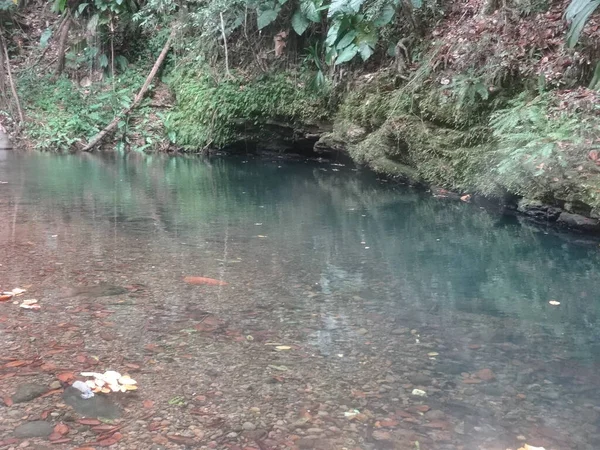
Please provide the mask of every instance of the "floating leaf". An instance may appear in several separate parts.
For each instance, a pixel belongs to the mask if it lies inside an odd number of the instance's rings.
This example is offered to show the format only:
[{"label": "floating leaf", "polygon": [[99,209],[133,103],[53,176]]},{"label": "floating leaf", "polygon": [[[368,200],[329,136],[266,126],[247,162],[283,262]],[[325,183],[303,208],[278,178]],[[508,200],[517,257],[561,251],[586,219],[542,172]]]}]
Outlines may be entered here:
[{"label": "floating leaf", "polygon": [[550,299],[549,304],[553,306],[557,306],[560,305],[560,302],[559,302],[555,300],[551,300]]},{"label": "floating leaf", "polygon": [[280,345],[275,347],[275,350],[280,351],[290,350],[292,347],[284,345]]}]

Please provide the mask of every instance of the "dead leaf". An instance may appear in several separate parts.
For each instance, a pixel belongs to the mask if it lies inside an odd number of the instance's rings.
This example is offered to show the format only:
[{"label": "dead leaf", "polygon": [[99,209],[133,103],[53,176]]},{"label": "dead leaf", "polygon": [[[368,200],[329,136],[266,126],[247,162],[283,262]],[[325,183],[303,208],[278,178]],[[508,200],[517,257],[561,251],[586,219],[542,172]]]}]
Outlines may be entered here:
[{"label": "dead leaf", "polygon": [[7,294],[3,295],[0,295],[0,302],[4,302],[9,300],[12,299],[13,295],[11,294]]},{"label": "dead leaf", "polygon": [[49,435],[48,439],[51,441],[56,441],[62,439],[63,436],[59,433],[55,432],[53,432]]},{"label": "dead leaf", "polygon": [[63,392],[63,390],[64,389],[61,388],[57,389],[51,390],[41,395],[40,398],[44,398],[53,395],[58,394]]},{"label": "dead leaf", "polygon": [[116,428],[115,426],[111,425],[100,425],[98,426],[94,426],[91,430],[97,433],[102,433],[114,431]]},{"label": "dead leaf", "polygon": [[9,407],[13,405],[13,402],[11,398],[7,396],[8,397],[3,397],[2,399],[5,404],[5,405]]},{"label": "dead leaf", "polygon": [[54,433],[58,433],[59,435],[63,436],[69,433],[69,427],[63,423],[61,422],[54,427]]},{"label": "dead leaf", "polygon": [[557,306],[560,305],[560,302],[559,302],[555,300],[551,300],[550,299],[549,304],[553,306]]},{"label": "dead leaf", "polygon": [[41,416],[41,420],[46,420],[48,416],[53,410],[51,409],[47,409],[42,412],[40,418]]},{"label": "dead leaf", "polygon": [[75,378],[74,373],[72,372],[63,372],[56,375],[57,379],[63,382],[68,383],[74,380]]},{"label": "dead leaf", "polygon": [[154,401],[150,400],[144,400],[143,404],[144,408],[148,409],[153,408],[154,405]]},{"label": "dead leaf", "polygon": [[103,439],[94,443],[95,446],[104,447],[108,447],[120,441],[123,437],[123,436],[119,431],[111,436],[105,439]]},{"label": "dead leaf", "polygon": [[91,418],[85,418],[77,420],[77,422],[83,425],[94,426],[101,425],[101,423],[99,420]]},{"label": "dead leaf", "polygon": [[166,438],[173,442],[180,444],[188,445],[193,446],[196,442],[193,438],[177,435],[171,434],[167,434]]},{"label": "dead leaf", "polygon": [[8,368],[11,367],[19,367],[30,364],[32,362],[30,361],[20,360],[16,360],[8,363],[3,366]]},{"label": "dead leaf", "polygon": [[203,285],[224,286],[228,284],[223,281],[211,278],[195,276],[186,276],[183,280],[187,283],[195,285]]},{"label": "dead leaf", "polygon": [[593,150],[589,152],[588,155],[591,160],[596,161],[599,159],[599,153],[597,150]]}]

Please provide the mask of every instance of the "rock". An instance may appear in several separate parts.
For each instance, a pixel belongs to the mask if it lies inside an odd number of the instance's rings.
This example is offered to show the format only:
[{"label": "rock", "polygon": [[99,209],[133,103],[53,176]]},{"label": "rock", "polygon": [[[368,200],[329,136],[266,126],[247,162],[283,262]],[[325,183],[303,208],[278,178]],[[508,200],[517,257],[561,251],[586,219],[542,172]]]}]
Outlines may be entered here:
[{"label": "rock", "polygon": [[404,327],[401,327],[396,329],[391,332],[394,335],[402,335],[407,334],[411,331],[409,329]]},{"label": "rock", "polygon": [[16,392],[12,397],[13,403],[20,403],[30,401],[49,391],[48,387],[41,384],[32,383],[29,383],[18,386]]},{"label": "rock", "polygon": [[429,420],[440,420],[445,419],[446,416],[442,411],[438,410],[431,410],[425,413],[425,417]]},{"label": "rock", "polygon": [[364,328],[360,328],[362,329],[357,330],[357,334],[361,335],[365,335],[368,334],[368,330]]},{"label": "rock", "polygon": [[431,384],[432,380],[429,376],[422,374],[416,373],[418,374],[413,374],[408,377],[411,383],[418,385],[426,386]]},{"label": "rock", "polygon": [[475,376],[481,380],[486,381],[491,381],[495,379],[496,377],[494,373],[491,369],[486,368],[478,371],[474,373]]},{"label": "rock", "polygon": [[554,391],[544,391],[539,394],[544,398],[550,400],[556,400],[560,398],[560,396],[558,392]]},{"label": "rock", "polygon": [[251,422],[244,422],[242,426],[243,430],[248,431],[252,431],[256,429],[256,425]]},{"label": "rock", "polygon": [[557,223],[573,228],[585,231],[596,231],[600,230],[600,222],[596,219],[589,218],[578,214],[574,214],[566,212],[562,212],[558,218]]},{"label": "rock", "polygon": [[553,222],[557,220],[561,213],[561,209],[542,203],[541,201],[523,198],[518,203],[517,210],[523,214],[537,220],[551,221]]},{"label": "rock", "polygon": [[50,423],[45,421],[31,421],[33,422],[28,422],[21,425],[16,428],[13,433],[16,438],[21,438],[46,437],[50,435],[53,431],[54,426]]},{"label": "rock", "polygon": [[226,437],[230,439],[233,439],[238,437],[238,433],[234,432],[231,432],[227,434]]},{"label": "rock", "polygon": [[85,417],[92,418],[98,418],[115,419],[120,417],[120,409],[106,396],[97,395],[88,399],[82,399],[80,394],[82,393],[73,387],[68,387],[63,394],[63,398],[66,404],[72,407],[79,414]]},{"label": "rock", "polygon": [[412,394],[412,395],[422,397],[426,397],[427,395],[428,394],[424,391],[419,389],[413,389]]},{"label": "rock", "polygon": [[309,428],[305,431],[309,434],[314,435],[319,435],[323,433],[325,431],[319,428]]},{"label": "rock", "polygon": [[49,387],[51,390],[60,389],[62,386],[60,381],[56,380],[49,385]]},{"label": "rock", "polygon": [[391,441],[392,437],[390,433],[386,431],[379,430],[375,430],[372,434],[374,440],[379,441]]}]

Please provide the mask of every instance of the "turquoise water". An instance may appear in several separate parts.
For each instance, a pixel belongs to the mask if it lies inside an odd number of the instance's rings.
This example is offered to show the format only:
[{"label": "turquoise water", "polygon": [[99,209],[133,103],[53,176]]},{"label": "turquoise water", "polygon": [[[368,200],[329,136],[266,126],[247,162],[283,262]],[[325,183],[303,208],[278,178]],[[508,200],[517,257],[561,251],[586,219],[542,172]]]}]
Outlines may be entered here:
[{"label": "turquoise water", "polygon": [[[284,412],[308,395],[312,403],[330,404],[341,433],[320,436],[336,448],[351,441],[359,448],[415,448],[448,448],[515,449],[524,442],[556,449],[600,449],[599,421],[600,299],[598,295],[599,243],[579,236],[565,236],[472,205],[435,199],[428,194],[376,180],[375,176],[342,164],[273,159],[157,157],[133,155],[56,155],[0,151],[0,202],[0,247],[4,253],[0,274],[1,286],[31,285],[60,309],[65,289],[103,283],[144,285],[149,297],[115,325],[137,359],[143,359],[143,344],[169,339],[163,333],[190,329],[196,309],[219,317],[242,336],[264,333],[271,339],[296,345],[289,353],[279,352],[272,365],[296,351],[305,351],[303,382],[319,385],[318,393],[304,394],[291,387],[287,407],[274,407],[264,426],[274,434],[276,420],[288,421]],[[250,375],[271,365],[259,339],[218,340],[213,350],[225,359],[228,354]],[[226,280],[227,287],[190,287],[180,280],[188,274]],[[199,355],[206,335],[190,335],[188,352]],[[364,421],[349,420],[340,409],[370,411]],[[377,420],[394,416],[397,423],[382,436]],[[424,403],[441,414],[413,412],[411,408]],[[35,320],[42,326],[51,319],[41,310]],[[178,358],[176,346],[164,351],[164,358]],[[494,380],[482,380],[481,369],[493,370]],[[221,390],[233,390],[227,383],[237,382],[223,375]],[[178,372],[203,370],[183,362]],[[416,387],[428,393],[425,399],[411,394]],[[97,324],[81,324],[94,334]],[[354,389],[378,395],[356,395]],[[228,448],[225,436],[217,443]],[[158,382],[150,373],[147,384]],[[110,341],[101,351],[111,352]]]}]

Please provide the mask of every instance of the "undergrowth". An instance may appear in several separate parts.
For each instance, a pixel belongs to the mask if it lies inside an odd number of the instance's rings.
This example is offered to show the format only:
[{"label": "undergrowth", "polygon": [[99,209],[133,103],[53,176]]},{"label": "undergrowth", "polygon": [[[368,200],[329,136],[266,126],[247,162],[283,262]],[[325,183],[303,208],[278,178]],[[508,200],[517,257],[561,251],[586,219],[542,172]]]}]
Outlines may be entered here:
[{"label": "undergrowth", "polygon": [[293,73],[268,74],[248,80],[240,76],[217,81],[205,72],[190,68],[178,70],[171,78],[169,83],[177,99],[176,106],[166,115],[165,123],[170,140],[179,147],[190,151],[222,146],[239,140],[247,128],[256,133],[269,120],[280,120],[290,123],[310,123],[324,118],[328,115],[326,100],[313,91],[306,88],[300,79],[294,77]]},{"label": "undergrowth", "polygon": [[[24,132],[25,139],[35,143],[36,149],[54,151],[65,151],[76,149],[81,142],[87,141],[111,121],[123,108],[128,106],[135,92],[143,82],[143,75],[130,70],[115,79],[95,83],[85,88],[63,76],[54,81],[51,77],[24,76],[20,78],[18,84],[25,111],[28,118]],[[129,127],[125,120],[120,123],[117,138]],[[137,114],[144,113],[143,105]]]}]

